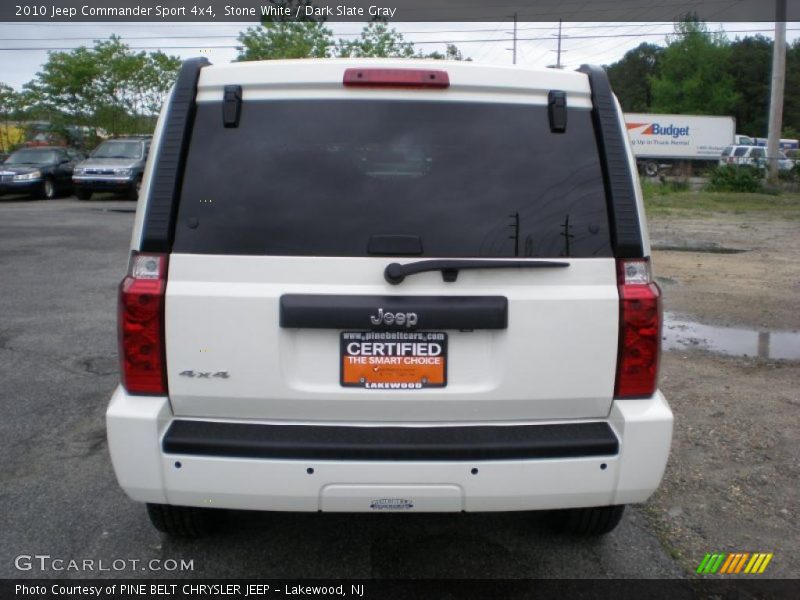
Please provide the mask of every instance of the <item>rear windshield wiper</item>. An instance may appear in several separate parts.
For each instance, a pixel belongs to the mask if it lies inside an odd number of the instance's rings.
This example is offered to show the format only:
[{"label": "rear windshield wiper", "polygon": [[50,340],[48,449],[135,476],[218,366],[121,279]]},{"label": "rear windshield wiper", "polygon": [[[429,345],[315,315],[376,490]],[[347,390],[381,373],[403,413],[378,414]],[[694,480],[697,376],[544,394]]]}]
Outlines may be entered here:
[{"label": "rear windshield wiper", "polygon": [[521,269],[536,268],[562,268],[570,266],[569,262],[549,261],[515,260],[467,260],[454,259],[452,260],[424,260],[405,264],[391,263],[384,269],[384,277],[387,282],[395,285],[401,283],[406,276],[418,273],[440,270],[444,281],[449,282],[455,282],[460,269],[510,269],[517,268]]}]

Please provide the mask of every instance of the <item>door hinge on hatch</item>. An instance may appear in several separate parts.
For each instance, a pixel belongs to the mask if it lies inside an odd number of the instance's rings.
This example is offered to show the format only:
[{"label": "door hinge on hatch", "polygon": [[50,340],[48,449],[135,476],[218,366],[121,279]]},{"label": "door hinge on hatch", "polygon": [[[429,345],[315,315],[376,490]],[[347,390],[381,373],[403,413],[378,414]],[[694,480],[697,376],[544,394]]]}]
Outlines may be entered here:
[{"label": "door hinge on hatch", "polygon": [[233,128],[238,127],[240,117],[242,100],[242,86],[238,85],[226,85],[224,89],[223,104],[223,123],[225,128]]},{"label": "door hinge on hatch", "polygon": [[551,132],[557,133],[561,133],[565,132],[567,123],[567,99],[566,92],[557,90],[551,90],[548,94],[548,113]]}]

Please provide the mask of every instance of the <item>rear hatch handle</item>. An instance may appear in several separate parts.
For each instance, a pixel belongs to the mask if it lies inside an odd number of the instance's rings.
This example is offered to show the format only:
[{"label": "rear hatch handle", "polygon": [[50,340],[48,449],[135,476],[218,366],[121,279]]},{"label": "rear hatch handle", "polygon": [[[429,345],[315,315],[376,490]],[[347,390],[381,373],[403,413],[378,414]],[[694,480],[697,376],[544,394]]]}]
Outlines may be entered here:
[{"label": "rear hatch handle", "polygon": [[443,280],[447,282],[453,282],[457,280],[458,272],[463,269],[518,269],[563,268],[571,266],[569,262],[553,261],[519,260],[465,260],[455,259],[453,260],[424,260],[405,264],[391,263],[384,269],[384,277],[387,282],[394,285],[401,283],[409,275],[431,271],[441,271]]}]

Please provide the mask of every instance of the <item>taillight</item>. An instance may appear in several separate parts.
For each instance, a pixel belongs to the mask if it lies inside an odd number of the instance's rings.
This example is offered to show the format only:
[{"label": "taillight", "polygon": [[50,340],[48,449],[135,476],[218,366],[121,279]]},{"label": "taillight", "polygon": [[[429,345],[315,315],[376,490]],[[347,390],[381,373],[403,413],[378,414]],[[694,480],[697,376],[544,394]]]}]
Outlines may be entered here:
[{"label": "taillight", "polygon": [[626,260],[622,259],[617,262],[618,285],[620,301],[619,341],[615,390],[615,398],[643,398],[651,396],[657,389],[660,356],[662,313],[660,288],[652,281],[649,260],[645,259]]},{"label": "taillight", "polygon": [[164,315],[167,263],[167,256],[159,254],[141,254],[133,252],[128,273],[119,286],[118,318],[119,350],[121,383],[130,394],[167,394],[167,386],[164,334]]},{"label": "taillight", "polygon": [[349,68],[344,71],[343,82],[344,86],[402,87],[423,88],[446,88],[450,86],[448,73],[442,70],[424,69],[414,69],[394,68],[390,69],[362,68]]}]

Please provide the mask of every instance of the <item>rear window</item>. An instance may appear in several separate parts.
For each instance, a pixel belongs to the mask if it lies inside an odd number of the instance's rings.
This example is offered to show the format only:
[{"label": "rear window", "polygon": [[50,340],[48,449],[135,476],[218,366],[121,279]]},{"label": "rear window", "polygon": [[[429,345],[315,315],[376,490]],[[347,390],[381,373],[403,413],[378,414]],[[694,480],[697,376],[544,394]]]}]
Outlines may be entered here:
[{"label": "rear window", "polygon": [[196,253],[320,256],[367,256],[375,238],[402,236],[420,250],[408,254],[443,257],[591,257],[612,255],[603,178],[590,110],[570,109],[566,133],[551,134],[546,107],[509,104],[388,101],[266,101],[244,103],[238,128],[223,128],[221,103],[203,103],[198,106],[184,175],[173,252]]},{"label": "rear window", "polygon": [[723,150],[722,155],[724,157],[726,157],[730,155],[733,149],[733,147],[732,146],[728,146]]},{"label": "rear window", "polygon": [[745,155],[748,151],[749,147],[737,147],[734,152],[734,156],[739,157],[745,156]]}]

